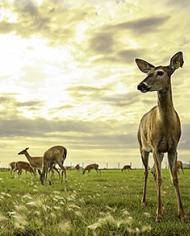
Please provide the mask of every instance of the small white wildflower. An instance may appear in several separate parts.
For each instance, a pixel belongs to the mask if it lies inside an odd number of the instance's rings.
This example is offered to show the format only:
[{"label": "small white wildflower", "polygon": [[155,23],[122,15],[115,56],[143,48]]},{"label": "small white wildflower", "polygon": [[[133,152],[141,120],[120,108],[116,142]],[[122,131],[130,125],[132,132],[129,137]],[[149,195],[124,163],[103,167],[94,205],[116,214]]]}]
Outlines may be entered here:
[{"label": "small white wildflower", "polygon": [[54,192],[53,190],[53,194],[55,195],[57,195],[55,194],[60,195],[60,192],[55,190]]},{"label": "small white wildflower", "polygon": [[17,228],[22,228],[22,229],[27,225],[27,221],[25,215],[19,214],[18,213],[12,217],[14,217],[14,226]]},{"label": "small white wildflower", "polygon": [[101,218],[98,220],[101,225],[105,224],[106,223],[113,224],[114,225],[115,224],[116,226],[117,222],[116,221],[111,214],[107,214],[107,215],[104,216],[106,217]]},{"label": "small white wildflower", "polygon": [[0,223],[2,223],[8,221],[9,219],[3,215],[0,214]]},{"label": "small white wildflower", "polygon": [[70,235],[70,233],[72,230],[72,226],[71,222],[67,221],[68,222],[59,223],[58,226],[59,230],[63,233],[65,234],[63,235]]},{"label": "small white wildflower", "polygon": [[69,207],[77,209],[81,209],[80,208],[78,205],[74,204],[69,204]]},{"label": "small white wildflower", "polygon": [[25,194],[25,196],[24,194],[22,198],[25,199],[32,200],[33,199],[30,194]]},{"label": "small white wildflower", "polygon": [[48,206],[44,204],[43,206],[42,204],[41,208],[44,210],[42,211],[47,211],[47,210],[49,207]]},{"label": "small white wildflower", "polygon": [[78,200],[80,201],[79,202],[83,204],[85,204],[85,200],[82,198]]},{"label": "small white wildflower", "polygon": [[16,205],[15,207],[16,211],[23,212],[27,212],[29,210],[23,205]]},{"label": "small white wildflower", "polygon": [[61,210],[61,207],[59,206],[53,206],[53,209],[56,210]]},{"label": "small white wildflower", "polygon": [[39,216],[40,216],[40,211],[36,210],[35,212],[34,210],[34,215]]},{"label": "small white wildflower", "polygon": [[147,217],[149,217],[147,218],[151,217],[150,213],[146,212],[142,213]]},{"label": "small white wildflower", "polygon": [[8,211],[10,212],[6,212],[11,216],[17,215],[16,214],[16,212],[14,211]]},{"label": "small white wildflower", "polygon": [[136,233],[138,233],[139,235],[140,231],[138,227],[137,226],[135,229]]},{"label": "small white wildflower", "polygon": [[110,211],[115,212],[116,208],[112,208],[108,206],[106,206],[106,209]]},{"label": "small white wildflower", "polygon": [[150,232],[152,229],[153,228],[149,225],[144,225],[142,228],[142,232]]},{"label": "small white wildflower", "polygon": [[50,215],[52,218],[56,218],[57,217],[55,213],[51,212]]},{"label": "small white wildflower", "polygon": [[68,201],[72,201],[75,200],[76,197],[75,194],[73,194],[68,197],[67,198]]},{"label": "small white wildflower", "polygon": [[56,194],[53,198],[54,201],[65,200],[63,196],[57,195]]},{"label": "small white wildflower", "polygon": [[43,203],[41,199],[37,199],[36,198],[35,203],[37,207],[42,207],[43,205]]},{"label": "small white wildflower", "polygon": [[107,214],[104,212],[99,212],[100,217],[101,216],[105,216]]},{"label": "small white wildflower", "polygon": [[130,215],[128,211],[125,209],[124,210],[123,208],[122,213],[127,216]]},{"label": "small white wildflower", "polygon": [[65,206],[65,202],[61,201],[60,200],[59,205]]},{"label": "small white wildflower", "polygon": [[136,231],[134,229],[130,228],[128,228],[129,235],[136,235]]},{"label": "small white wildflower", "polygon": [[133,223],[133,219],[130,215],[129,218],[128,216],[126,220],[125,218],[125,223],[131,225]]},{"label": "small white wildflower", "polygon": [[32,201],[31,202],[27,202],[26,205],[30,207],[36,207],[36,205],[37,207],[36,202]]},{"label": "small white wildflower", "polygon": [[79,211],[75,211],[75,215],[79,216],[80,218],[82,215],[83,214]]},{"label": "small white wildflower", "polygon": [[8,197],[12,197],[9,193],[1,192],[1,195],[5,197],[5,196]]},{"label": "small white wildflower", "polygon": [[99,227],[101,226],[100,222],[97,222],[88,226],[88,229],[95,230]]}]

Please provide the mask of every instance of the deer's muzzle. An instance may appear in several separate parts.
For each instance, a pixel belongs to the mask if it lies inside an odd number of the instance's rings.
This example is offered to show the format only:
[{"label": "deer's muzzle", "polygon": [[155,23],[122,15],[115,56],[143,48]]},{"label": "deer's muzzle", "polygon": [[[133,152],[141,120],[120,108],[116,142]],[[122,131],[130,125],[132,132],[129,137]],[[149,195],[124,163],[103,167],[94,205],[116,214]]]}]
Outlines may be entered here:
[{"label": "deer's muzzle", "polygon": [[137,89],[144,93],[149,91],[150,88],[149,87],[146,83],[142,82],[137,86]]}]

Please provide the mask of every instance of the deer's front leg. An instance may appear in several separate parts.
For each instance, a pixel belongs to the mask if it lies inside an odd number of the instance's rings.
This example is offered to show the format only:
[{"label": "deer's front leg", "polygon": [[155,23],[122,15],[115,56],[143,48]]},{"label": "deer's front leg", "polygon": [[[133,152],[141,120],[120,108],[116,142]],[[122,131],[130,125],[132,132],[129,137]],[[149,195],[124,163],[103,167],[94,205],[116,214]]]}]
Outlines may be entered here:
[{"label": "deer's front leg", "polygon": [[144,183],[143,194],[142,201],[141,203],[143,207],[145,207],[147,203],[146,200],[147,185],[148,171],[148,163],[149,153],[145,151],[141,151],[141,156],[144,167]]},{"label": "deer's front leg", "polygon": [[156,151],[154,151],[153,153],[154,163],[155,161],[156,175],[156,180],[157,196],[157,206],[156,217],[156,221],[160,221],[162,219],[163,211],[163,207],[161,197],[161,186],[162,182],[161,175],[161,161],[162,161],[158,152]]}]

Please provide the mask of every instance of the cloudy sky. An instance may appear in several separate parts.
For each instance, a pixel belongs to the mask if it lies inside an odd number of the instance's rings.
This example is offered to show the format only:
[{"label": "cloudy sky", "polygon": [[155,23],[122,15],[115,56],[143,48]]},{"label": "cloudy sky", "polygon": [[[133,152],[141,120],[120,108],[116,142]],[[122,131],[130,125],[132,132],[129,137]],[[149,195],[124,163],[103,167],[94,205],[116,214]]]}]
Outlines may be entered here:
[{"label": "cloudy sky", "polygon": [[110,166],[117,166],[118,161],[121,165],[132,162],[134,166],[141,166],[138,144],[136,137],[139,121],[143,114],[156,104],[156,93],[141,94],[136,88],[138,83],[145,77],[138,69],[134,61],[136,57],[142,58],[156,65],[167,65],[171,56],[178,51],[184,51],[184,67],[175,72],[172,78],[174,103],[182,122],[183,133],[179,148],[179,158],[187,163],[190,159],[190,98],[189,94],[190,82],[190,36],[188,32],[190,21],[190,5],[189,0],[176,1],[172,0],[157,1],[153,0],[15,0],[1,0],[0,5],[0,130],[0,165],[6,165],[13,160],[25,160],[25,157],[18,157],[17,153],[26,147],[30,147],[29,151],[32,156],[41,155],[50,147],[59,144],[68,148],[67,164],[87,163],[96,162],[104,166],[108,162]]}]

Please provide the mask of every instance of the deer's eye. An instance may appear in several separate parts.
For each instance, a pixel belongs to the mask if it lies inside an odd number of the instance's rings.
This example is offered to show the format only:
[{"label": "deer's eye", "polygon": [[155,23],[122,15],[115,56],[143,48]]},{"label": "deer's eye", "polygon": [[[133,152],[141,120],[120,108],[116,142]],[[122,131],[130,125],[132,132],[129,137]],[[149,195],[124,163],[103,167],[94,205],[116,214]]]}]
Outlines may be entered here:
[{"label": "deer's eye", "polygon": [[157,71],[157,75],[160,76],[161,76],[165,73],[162,71]]}]

